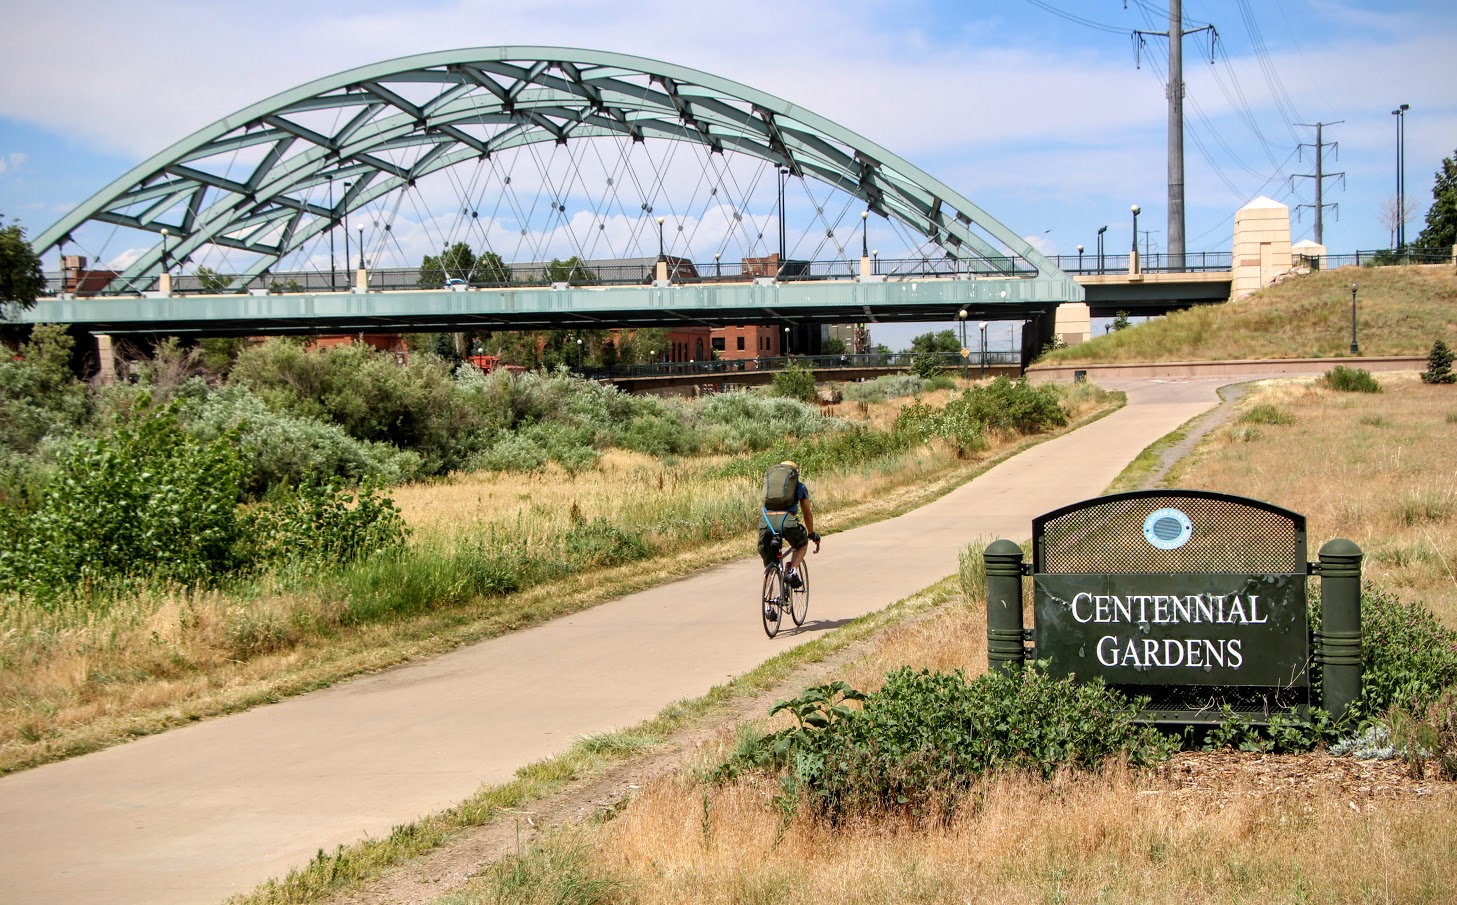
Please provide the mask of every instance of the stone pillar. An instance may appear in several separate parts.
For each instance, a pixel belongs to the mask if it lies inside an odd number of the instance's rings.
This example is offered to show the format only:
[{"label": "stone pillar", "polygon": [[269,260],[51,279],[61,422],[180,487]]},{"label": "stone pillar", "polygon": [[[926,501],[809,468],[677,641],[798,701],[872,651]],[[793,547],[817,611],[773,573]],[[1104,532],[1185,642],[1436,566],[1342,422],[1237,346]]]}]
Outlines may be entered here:
[{"label": "stone pillar", "polygon": [[859,275],[862,280],[873,275],[872,270],[873,270],[872,259],[867,256],[862,256],[860,260],[859,269]]},{"label": "stone pillar", "polygon": [[172,293],[172,281],[171,274],[165,270],[159,274],[158,287],[158,292],[163,297],[170,297]]},{"label": "stone pillar", "polygon": [[660,258],[655,265],[654,278],[655,282],[660,283],[666,283],[668,280],[668,262],[664,259]]},{"label": "stone pillar", "polygon": [[107,385],[114,384],[116,379],[115,368],[115,360],[112,339],[109,334],[95,334],[98,352],[99,372],[102,382]]},{"label": "stone pillar", "polygon": [[1290,270],[1291,249],[1289,207],[1279,202],[1261,195],[1236,212],[1233,242],[1233,265],[1231,297],[1237,299],[1272,284],[1280,276]]},{"label": "stone pillar", "polygon": [[1059,304],[1056,309],[1054,333],[1065,343],[1070,346],[1087,341],[1091,338],[1091,322],[1090,307],[1085,303],[1070,303]]},{"label": "stone pillar", "polygon": [[368,290],[368,273],[366,267],[360,266],[357,270],[354,292],[359,293],[366,293]]}]

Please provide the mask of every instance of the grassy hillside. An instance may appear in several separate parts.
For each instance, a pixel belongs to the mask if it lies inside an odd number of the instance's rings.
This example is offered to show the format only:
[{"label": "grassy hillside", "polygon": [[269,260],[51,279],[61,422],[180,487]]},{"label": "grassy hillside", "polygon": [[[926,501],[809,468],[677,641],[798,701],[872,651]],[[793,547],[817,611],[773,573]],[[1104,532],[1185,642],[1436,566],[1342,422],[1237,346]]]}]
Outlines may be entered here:
[{"label": "grassy hillside", "polygon": [[1362,356],[1425,355],[1438,337],[1452,345],[1457,339],[1457,269],[1435,266],[1347,268],[1298,276],[1234,302],[1185,310],[1045,355],[1042,362],[1059,364],[1165,361],[1235,360],[1348,356],[1351,339],[1351,283],[1357,283],[1357,339]]}]

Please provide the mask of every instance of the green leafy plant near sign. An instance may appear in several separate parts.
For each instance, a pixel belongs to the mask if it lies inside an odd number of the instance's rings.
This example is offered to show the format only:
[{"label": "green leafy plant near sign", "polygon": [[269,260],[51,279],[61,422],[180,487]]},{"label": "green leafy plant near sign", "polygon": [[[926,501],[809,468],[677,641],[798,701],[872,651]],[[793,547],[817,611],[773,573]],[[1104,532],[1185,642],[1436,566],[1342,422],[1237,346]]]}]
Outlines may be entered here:
[{"label": "green leafy plant near sign", "polygon": [[1339,364],[1324,375],[1324,381],[1331,389],[1344,392],[1380,393],[1381,389],[1379,382],[1366,369],[1348,368]]},{"label": "green leafy plant near sign", "polygon": [[916,819],[942,819],[956,810],[979,777],[1000,769],[1026,770],[1047,778],[1062,768],[1095,769],[1115,755],[1139,765],[1161,761],[1177,748],[1177,741],[1135,721],[1143,701],[1126,697],[1100,683],[1051,678],[1038,668],[1017,676],[993,672],[968,682],[962,672],[938,673],[906,667],[890,673],[880,691],[864,695],[841,683],[813,688],[798,698],[778,704],[772,712],[787,711],[796,717],[797,726],[765,736],[718,771],[717,778],[729,779],[747,770],[764,770],[780,776],[782,808],[808,806],[814,815],[834,823],[863,816],[898,814]]}]

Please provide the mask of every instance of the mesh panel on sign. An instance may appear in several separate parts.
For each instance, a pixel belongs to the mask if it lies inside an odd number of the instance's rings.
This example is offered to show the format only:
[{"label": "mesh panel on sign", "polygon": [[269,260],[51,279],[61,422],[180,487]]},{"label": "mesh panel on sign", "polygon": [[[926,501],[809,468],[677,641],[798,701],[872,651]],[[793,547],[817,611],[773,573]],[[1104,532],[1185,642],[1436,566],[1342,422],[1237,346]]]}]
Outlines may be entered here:
[{"label": "mesh panel on sign", "polygon": [[[1096,500],[1034,524],[1034,571],[1047,573],[1224,572],[1264,574],[1285,574],[1306,572],[1304,518],[1290,513],[1261,508],[1239,498],[1207,493],[1180,493],[1176,491],[1119,495]],[[1179,536],[1187,532],[1187,539],[1179,544]]]}]

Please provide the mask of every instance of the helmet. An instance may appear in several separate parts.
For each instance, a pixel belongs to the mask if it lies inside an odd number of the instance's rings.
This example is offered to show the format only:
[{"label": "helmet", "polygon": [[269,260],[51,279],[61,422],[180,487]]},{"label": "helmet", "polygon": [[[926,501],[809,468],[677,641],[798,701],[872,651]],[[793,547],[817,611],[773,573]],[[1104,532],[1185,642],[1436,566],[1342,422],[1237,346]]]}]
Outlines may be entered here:
[{"label": "helmet", "polygon": [[779,464],[786,465],[797,470],[798,466],[795,462],[789,460],[785,460]]}]

